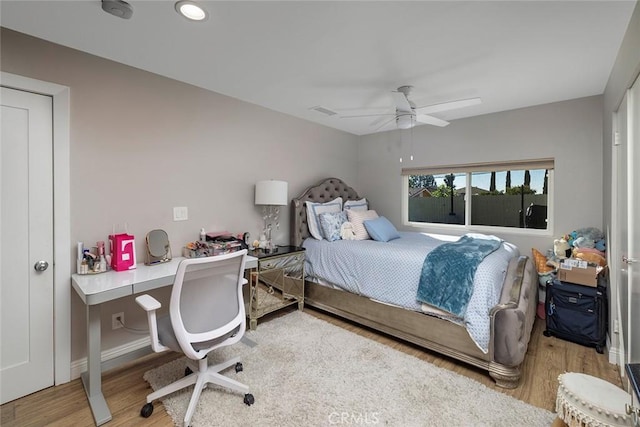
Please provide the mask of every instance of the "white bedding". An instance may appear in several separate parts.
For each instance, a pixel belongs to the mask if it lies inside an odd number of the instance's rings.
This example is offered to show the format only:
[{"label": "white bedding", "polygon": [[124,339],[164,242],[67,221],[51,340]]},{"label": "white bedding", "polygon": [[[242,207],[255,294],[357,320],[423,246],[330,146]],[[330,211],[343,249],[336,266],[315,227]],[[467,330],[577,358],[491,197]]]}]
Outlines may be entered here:
[{"label": "white bedding", "polygon": [[[371,299],[416,311],[427,311],[433,314],[432,308],[424,309],[422,304],[415,299],[424,260],[428,252],[437,246],[448,241],[456,240],[457,236],[430,235],[425,233],[407,232],[400,232],[401,237],[388,242],[342,240],[331,242],[325,240],[307,239],[302,243],[306,250],[306,261],[305,270],[308,277],[317,282],[330,283],[347,291],[365,296]],[[503,242],[500,248],[486,257],[478,267],[474,279],[474,289],[463,320],[437,313],[441,317],[464,324],[473,340],[484,353],[488,352],[490,333],[489,310],[498,303],[510,258],[520,255],[515,245]]]}]

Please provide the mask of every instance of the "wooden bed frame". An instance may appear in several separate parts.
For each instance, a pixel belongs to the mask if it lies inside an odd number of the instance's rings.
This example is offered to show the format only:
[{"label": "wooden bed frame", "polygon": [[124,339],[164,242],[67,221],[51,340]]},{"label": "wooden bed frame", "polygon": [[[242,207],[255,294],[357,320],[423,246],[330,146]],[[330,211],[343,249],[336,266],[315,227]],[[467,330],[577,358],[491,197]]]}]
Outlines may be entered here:
[{"label": "wooden bed frame", "polygon": [[[491,310],[491,334],[488,354],[483,353],[473,341],[464,327],[436,317],[376,302],[365,297],[305,280],[305,303],[428,349],[487,370],[498,386],[506,388],[514,388],[518,386],[521,374],[520,367],[524,359],[535,317],[537,301],[537,275],[531,261],[525,256],[521,256],[510,263],[499,304]],[[329,178],[307,189],[291,202],[292,214],[291,245],[301,246],[304,239],[310,236],[307,224],[305,201],[325,202],[341,196],[345,200],[357,200],[362,199],[353,189],[337,178]]]}]

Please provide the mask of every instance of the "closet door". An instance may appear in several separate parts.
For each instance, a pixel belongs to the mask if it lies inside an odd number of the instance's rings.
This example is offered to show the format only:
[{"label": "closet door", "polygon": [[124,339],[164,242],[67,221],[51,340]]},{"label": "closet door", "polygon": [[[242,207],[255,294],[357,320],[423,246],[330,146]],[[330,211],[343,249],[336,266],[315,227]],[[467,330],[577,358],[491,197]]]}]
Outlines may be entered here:
[{"label": "closet door", "polygon": [[0,404],[50,386],[54,384],[53,317],[53,156],[52,97],[1,87],[0,182],[0,337]]},{"label": "closet door", "polygon": [[640,77],[628,92],[627,137],[627,190],[628,198],[627,203],[628,223],[627,250],[622,255],[622,268],[626,270],[628,282],[628,300],[627,315],[628,319],[627,340],[627,363],[640,363]]},{"label": "closet door", "polygon": [[626,264],[621,259],[628,249],[628,180],[627,160],[628,150],[628,128],[627,124],[628,114],[628,94],[626,94],[616,113],[615,128],[615,142],[613,156],[615,156],[616,172],[615,180],[616,184],[615,199],[612,212],[615,217],[615,229],[609,249],[611,257],[611,273],[617,286],[618,297],[610,302],[617,305],[617,311],[619,323],[619,367],[621,376],[625,376],[624,366],[628,361],[629,303],[629,278]]}]

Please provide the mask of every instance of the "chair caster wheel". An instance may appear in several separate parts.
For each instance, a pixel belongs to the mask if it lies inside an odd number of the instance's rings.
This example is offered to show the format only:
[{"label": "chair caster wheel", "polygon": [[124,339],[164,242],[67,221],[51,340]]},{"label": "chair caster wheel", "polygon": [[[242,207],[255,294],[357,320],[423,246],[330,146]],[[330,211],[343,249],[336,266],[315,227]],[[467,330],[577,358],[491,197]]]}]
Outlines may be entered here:
[{"label": "chair caster wheel", "polygon": [[254,396],[251,394],[245,394],[244,399],[244,403],[249,406],[253,404],[255,401]]},{"label": "chair caster wheel", "polygon": [[152,403],[146,403],[142,408],[140,412],[140,415],[145,418],[147,418],[152,415],[154,408]]},{"label": "chair caster wheel", "polygon": [[544,330],[546,331],[543,331],[543,335],[546,337],[550,337],[551,335],[551,334],[548,330]]},{"label": "chair caster wheel", "polygon": [[193,371],[188,367],[186,367],[184,373],[184,375],[185,377],[193,373]]},{"label": "chair caster wheel", "polygon": [[236,362],[235,368],[235,372],[237,373],[243,371],[243,364],[239,362],[237,364]]},{"label": "chair caster wheel", "polygon": [[597,353],[602,354],[604,353],[604,350],[602,346],[596,346],[596,349]]}]

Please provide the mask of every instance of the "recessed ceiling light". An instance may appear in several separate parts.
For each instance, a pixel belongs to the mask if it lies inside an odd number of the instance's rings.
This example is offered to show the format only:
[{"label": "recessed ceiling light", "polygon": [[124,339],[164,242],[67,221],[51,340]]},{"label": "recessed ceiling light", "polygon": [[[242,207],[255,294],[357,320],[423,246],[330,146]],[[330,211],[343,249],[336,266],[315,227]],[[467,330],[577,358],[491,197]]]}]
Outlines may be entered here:
[{"label": "recessed ceiling light", "polygon": [[175,10],[185,17],[190,20],[197,21],[203,21],[208,18],[208,14],[206,10],[195,2],[187,0],[177,1],[175,5]]}]

